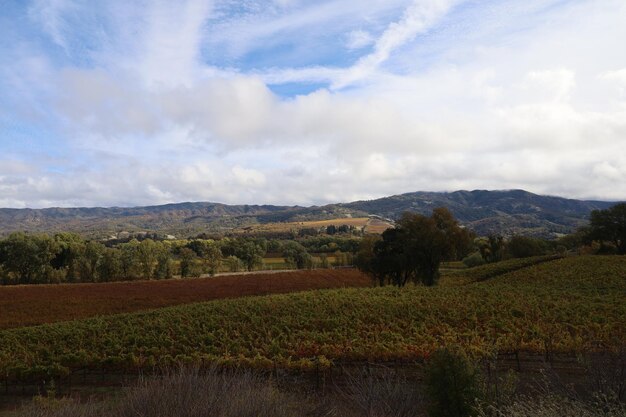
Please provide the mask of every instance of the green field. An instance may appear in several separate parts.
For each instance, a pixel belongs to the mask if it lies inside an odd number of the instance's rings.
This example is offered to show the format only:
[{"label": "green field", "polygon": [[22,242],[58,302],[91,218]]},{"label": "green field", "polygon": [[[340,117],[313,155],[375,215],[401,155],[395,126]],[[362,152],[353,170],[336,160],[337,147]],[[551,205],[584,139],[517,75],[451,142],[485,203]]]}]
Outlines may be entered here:
[{"label": "green field", "polygon": [[477,357],[497,352],[575,353],[623,347],[626,343],[626,257],[589,256],[559,259],[520,269],[479,282],[470,282],[459,273],[455,278],[466,285],[421,286],[328,290],[218,301],[160,309],[151,312],[128,314],[9,330],[0,332],[0,374],[19,379],[37,375],[60,374],[83,367],[129,370],[183,362],[210,362],[258,367],[306,368],[334,361],[370,359],[374,361],[421,359],[442,345],[460,345]]}]

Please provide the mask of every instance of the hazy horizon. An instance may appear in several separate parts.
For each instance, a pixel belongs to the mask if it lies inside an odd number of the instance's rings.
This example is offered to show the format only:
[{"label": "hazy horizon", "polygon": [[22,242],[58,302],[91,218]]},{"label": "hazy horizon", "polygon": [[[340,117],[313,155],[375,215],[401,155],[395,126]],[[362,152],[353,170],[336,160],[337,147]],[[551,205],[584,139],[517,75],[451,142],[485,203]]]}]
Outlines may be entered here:
[{"label": "hazy horizon", "polygon": [[626,48],[626,3],[619,0],[388,0],[363,3],[352,0],[260,0],[112,1],[101,4],[77,0],[0,0],[0,208],[86,207],[130,207],[185,202],[212,202],[230,204],[320,205],[371,199],[417,191],[496,190],[523,189],[536,194],[588,200],[619,201],[626,200]]}]

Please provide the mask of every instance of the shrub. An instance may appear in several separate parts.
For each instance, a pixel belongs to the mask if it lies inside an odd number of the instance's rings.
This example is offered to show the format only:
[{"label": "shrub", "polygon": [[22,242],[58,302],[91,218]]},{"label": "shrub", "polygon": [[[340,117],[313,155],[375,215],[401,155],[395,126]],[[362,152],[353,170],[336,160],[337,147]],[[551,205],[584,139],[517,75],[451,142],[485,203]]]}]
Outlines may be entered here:
[{"label": "shrub", "polygon": [[523,236],[513,236],[507,246],[507,251],[510,256],[514,258],[524,258],[545,255],[547,248],[545,242],[539,239]]},{"label": "shrub", "polygon": [[481,394],[479,387],[480,382],[478,370],[463,353],[445,349],[437,350],[430,358],[425,369],[425,387],[429,403],[429,417],[467,417],[475,415],[477,411],[477,407]]},{"label": "shrub", "polygon": [[482,256],[479,252],[475,252],[463,259],[462,261],[466,266],[471,268],[472,267],[480,266],[486,263]]}]

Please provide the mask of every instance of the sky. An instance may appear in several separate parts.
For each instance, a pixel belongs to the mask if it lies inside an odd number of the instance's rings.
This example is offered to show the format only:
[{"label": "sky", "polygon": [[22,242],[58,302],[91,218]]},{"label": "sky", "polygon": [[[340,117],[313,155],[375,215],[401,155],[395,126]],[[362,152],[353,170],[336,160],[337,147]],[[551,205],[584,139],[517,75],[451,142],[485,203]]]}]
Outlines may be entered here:
[{"label": "sky", "polygon": [[91,0],[0,0],[0,207],[136,206],[188,201],[209,201],[236,204],[314,205],[368,199],[414,191],[452,191],[462,189],[525,189],[535,193],[587,199],[626,200],[626,1],[620,0],[184,0],[173,1]]}]

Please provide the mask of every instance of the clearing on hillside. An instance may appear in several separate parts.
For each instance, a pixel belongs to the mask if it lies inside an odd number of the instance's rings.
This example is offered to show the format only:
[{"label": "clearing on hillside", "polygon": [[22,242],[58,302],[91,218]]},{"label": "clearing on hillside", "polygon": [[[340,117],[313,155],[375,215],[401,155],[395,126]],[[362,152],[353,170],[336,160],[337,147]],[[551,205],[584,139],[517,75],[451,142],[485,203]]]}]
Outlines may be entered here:
[{"label": "clearing on hillside", "polygon": [[279,222],[260,224],[247,226],[237,232],[255,233],[264,232],[281,232],[296,231],[304,229],[318,229],[325,228],[329,226],[334,226],[338,227],[344,225],[351,226],[362,229],[365,233],[375,233],[379,234],[388,228],[393,226],[391,223],[377,218],[361,217],[355,218],[345,217],[327,220],[320,220],[296,222]]}]

